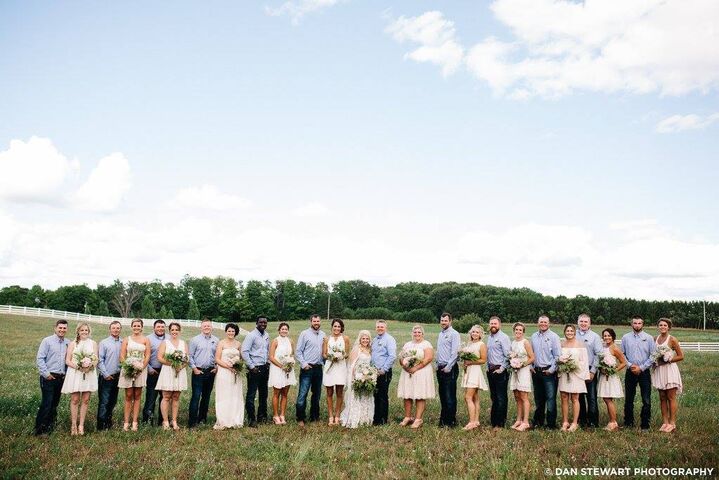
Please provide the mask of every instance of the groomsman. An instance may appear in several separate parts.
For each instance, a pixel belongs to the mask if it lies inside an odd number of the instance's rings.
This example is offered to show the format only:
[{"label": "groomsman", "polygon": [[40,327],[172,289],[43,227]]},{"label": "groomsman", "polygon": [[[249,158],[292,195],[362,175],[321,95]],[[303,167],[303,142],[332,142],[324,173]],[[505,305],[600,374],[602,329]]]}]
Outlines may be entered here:
[{"label": "groomsman", "polygon": [[550,320],[548,316],[542,314],[537,321],[538,331],[531,336],[531,342],[535,357],[532,370],[532,378],[535,404],[536,408],[533,419],[534,428],[545,426],[545,419],[547,429],[556,429],[557,409],[556,397],[558,386],[558,378],[556,374],[556,362],[561,354],[561,344],[559,336],[555,333],[549,330]]},{"label": "groomsman", "polygon": [[436,359],[437,370],[436,372],[438,383],[441,407],[439,427],[457,427],[456,417],[457,403],[456,393],[459,370],[457,362],[460,343],[460,335],[452,326],[452,316],[448,313],[443,313],[440,318],[441,330],[438,337]]},{"label": "groomsman", "polygon": [[109,326],[109,336],[99,343],[98,360],[97,368],[98,370],[98,396],[97,429],[98,431],[112,428],[112,418],[118,395],[118,383],[120,372],[120,353],[122,342],[120,335],[122,327],[120,321],[112,321]]},{"label": "groomsman", "polygon": [[43,339],[37,352],[36,361],[40,376],[41,400],[35,424],[35,435],[40,435],[52,432],[55,423],[57,407],[59,403],[66,370],[65,358],[69,342],[65,337],[67,330],[67,320],[56,320],[54,334]]},{"label": "groomsman", "polygon": [[591,323],[591,319],[588,314],[583,313],[579,315],[577,323],[578,327],[576,334],[577,340],[584,343],[587,349],[590,377],[585,381],[587,393],[580,393],[579,398],[580,407],[579,422],[582,427],[597,427],[599,422],[599,413],[597,397],[598,378],[597,371],[599,359],[603,349],[603,342],[597,333],[590,329]]},{"label": "groomsman", "polygon": [[488,381],[492,403],[490,417],[492,427],[496,430],[505,427],[507,415],[508,399],[507,391],[509,378],[508,367],[509,367],[508,358],[511,346],[509,338],[505,333],[501,331],[501,319],[497,316],[491,316],[489,322],[489,326],[490,334],[488,338],[487,347]]},{"label": "groomsman", "polygon": [[163,420],[160,405],[162,395],[155,389],[156,387],[162,365],[157,357],[159,347],[164,341],[166,337],[165,334],[166,325],[163,320],[159,319],[153,323],[153,333],[148,336],[151,346],[151,353],[148,365],[148,372],[145,391],[145,403],[143,409],[142,421],[151,424],[154,416],[155,404],[157,404],[157,426],[161,425]]},{"label": "groomsman", "polygon": [[372,342],[371,349],[371,362],[378,370],[378,377],[374,397],[375,407],[373,421],[373,425],[385,425],[388,421],[389,399],[389,388],[392,378],[392,365],[396,358],[396,341],[387,331],[387,326],[385,320],[376,320],[376,330],[377,334]]},{"label": "groomsman", "polygon": [[[256,427],[258,422],[262,423],[267,421],[267,406],[269,371],[269,350],[270,338],[266,330],[268,322],[267,317],[259,316],[256,321],[256,328],[246,336],[242,343],[241,354],[248,368],[247,377],[247,391],[245,404],[249,427]],[[254,403],[255,397],[259,391],[259,402],[256,416]]]},{"label": "groomsman", "polygon": [[190,340],[189,353],[189,365],[192,370],[192,395],[189,408],[189,420],[188,425],[191,429],[199,423],[206,423],[211,394],[217,369],[215,363],[215,355],[219,339],[212,334],[212,322],[206,316],[201,323],[201,333]]},{"label": "groomsman", "polygon": [[634,427],[634,401],[638,384],[641,391],[642,406],[640,415],[641,421],[641,430],[649,430],[651,413],[651,379],[650,368],[652,364],[651,355],[654,349],[654,340],[652,336],[643,331],[643,318],[637,315],[632,318],[632,331],[623,336],[621,342],[621,349],[626,358],[628,366],[625,379],[624,427]]},{"label": "groomsman", "polygon": [[323,364],[322,347],[325,333],[320,330],[321,320],[319,315],[313,314],[310,320],[310,327],[302,332],[297,341],[296,358],[301,367],[298,394],[296,402],[296,418],[299,425],[304,426],[306,418],[305,413],[307,396],[311,388],[312,392],[309,421],[319,421],[320,409],[320,399],[322,387],[323,371]]}]

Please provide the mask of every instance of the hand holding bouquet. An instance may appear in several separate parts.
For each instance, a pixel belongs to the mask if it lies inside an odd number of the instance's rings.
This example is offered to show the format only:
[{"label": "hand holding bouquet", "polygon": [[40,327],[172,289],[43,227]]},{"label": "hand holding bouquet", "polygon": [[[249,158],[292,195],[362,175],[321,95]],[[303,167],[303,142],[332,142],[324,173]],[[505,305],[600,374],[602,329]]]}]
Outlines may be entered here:
[{"label": "hand holding bouquet", "polygon": [[[400,364],[407,370],[411,369],[422,361],[424,357],[424,352],[420,350],[412,349],[402,350],[399,356]],[[410,377],[412,375],[410,372]]]},{"label": "hand holding bouquet", "polygon": [[134,387],[134,382],[136,378],[140,375],[144,367],[142,358],[138,356],[131,354],[130,356],[126,357],[125,361],[122,362],[121,367],[122,374],[126,377],[132,379]]},{"label": "hand holding bouquet", "polygon": [[571,353],[563,353],[557,360],[557,372],[562,375],[563,373],[567,375],[567,380],[569,380],[570,374],[579,370],[579,366],[577,362],[573,357]]},{"label": "hand holding bouquet", "polygon": [[93,353],[88,353],[84,351],[80,351],[76,350],[73,354],[73,359],[78,368],[75,368],[83,373],[83,380],[87,379],[86,378],[86,374],[94,369],[96,364],[98,360],[97,356]]},{"label": "hand holding bouquet", "polygon": [[609,379],[609,377],[617,374],[617,360],[615,356],[608,352],[599,355],[599,362],[598,367],[599,371]]},{"label": "hand holding bouquet", "polygon": [[328,348],[327,355],[327,359],[330,363],[330,365],[327,369],[327,373],[334,365],[334,364],[345,359],[346,355],[344,350],[336,345],[332,345],[334,346]]},{"label": "hand holding bouquet", "polygon": [[650,356],[650,357],[655,367],[660,365],[664,363],[668,363],[675,357],[675,352],[669,346],[665,345],[659,345]]},{"label": "hand holding bouquet", "polygon": [[179,372],[187,366],[189,362],[188,358],[184,351],[180,350],[175,350],[174,352],[165,354],[164,358],[170,365],[175,370],[175,374],[176,378],[179,376]]},{"label": "hand holding bouquet", "polygon": [[289,373],[293,371],[295,363],[295,358],[290,355],[284,355],[279,358],[279,360],[282,366],[282,370],[286,373],[286,378],[289,378]]},{"label": "hand holding bouquet", "polygon": [[459,359],[464,362],[475,362],[480,360],[479,356],[475,352],[470,349],[470,346],[465,344],[459,351],[458,354]]},{"label": "hand holding bouquet", "polygon": [[366,396],[373,395],[376,388],[378,373],[378,369],[367,362],[361,362],[356,365],[352,384],[353,392],[358,396]]},{"label": "hand holding bouquet", "polygon": [[235,375],[234,380],[235,384],[238,376],[247,371],[247,366],[239,353],[233,355],[229,357],[228,361],[231,367]]}]

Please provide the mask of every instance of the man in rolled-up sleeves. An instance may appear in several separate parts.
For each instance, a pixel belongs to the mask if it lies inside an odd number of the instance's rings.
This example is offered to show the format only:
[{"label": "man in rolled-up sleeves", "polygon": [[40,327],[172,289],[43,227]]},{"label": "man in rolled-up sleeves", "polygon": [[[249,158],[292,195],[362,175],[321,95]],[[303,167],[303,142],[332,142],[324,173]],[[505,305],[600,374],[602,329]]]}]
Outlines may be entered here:
[{"label": "man in rolled-up sleeves", "polygon": [[388,421],[389,399],[389,388],[392,378],[392,365],[396,358],[396,341],[387,331],[387,326],[385,320],[376,320],[376,330],[377,334],[372,341],[371,352],[371,362],[378,370],[378,375],[376,387],[374,395],[375,407],[373,421],[373,425],[385,425]]},{"label": "man in rolled-up sleeves", "polygon": [[122,344],[122,340],[120,336],[122,327],[120,321],[112,321],[109,326],[109,331],[110,335],[99,343],[98,358],[98,396],[97,431],[108,429],[112,427],[112,418],[118,395],[118,383],[120,372],[120,352]]},{"label": "man in rolled-up sleeves", "polygon": [[585,345],[587,351],[590,377],[585,381],[587,393],[580,393],[579,398],[580,407],[579,422],[582,427],[597,427],[599,420],[599,413],[597,393],[599,375],[598,377],[597,372],[599,359],[603,349],[603,342],[597,333],[591,330],[591,319],[588,314],[584,313],[579,315],[577,322],[578,328],[576,332],[576,338]]},{"label": "man in rolled-up sleeves", "polygon": [[[241,352],[242,357],[248,369],[247,374],[247,389],[245,405],[249,427],[256,427],[258,422],[262,423],[267,421],[267,406],[269,371],[269,348],[270,340],[269,335],[266,331],[268,320],[265,316],[259,316],[256,321],[256,328],[246,336],[242,343]],[[255,413],[254,401],[257,393],[259,394],[257,413]]]},{"label": "man in rolled-up sleeves", "polygon": [[497,316],[491,316],[489,322],[489,328],[490,334],[487,341],[487,363],[488,383],[490,391],[491,403],[490,418],[492,427],[496,430],[505,427],[507,415],[508,401],[508,393],[507,393],[509,378],[508,367],[509,369],[509,355],[511,346],[509,338],[505,333],[501,331],[501,319]]},{"label": "man in rolled-up sleeves", "polygon": [[460,335],[452,326],[452,316],[448,313],[443,313],[440,318],[441,331],[438,335],[436,361],[437,369],[436,373],[437,377],[441,407],[439,427],[457,427],[456,417],[457,403],[456,393],[459,368],[457,363],[460,344]]},{"label": "man in rolled-up sleeves", "polygon": [[189,420],[188,425],[191,429],[199,423],[206,423],[211,394],[217,369],[215,363],[215,355],[219,339],[212,334],[212,322],[206,316],[201,323],[201,333],[190,340],[189,355],[189,365],[192,371],[192,395],[189,408]]},{"label": "man in rolled-up sleeves", "polygon": [[535,404],[535,411],[532,424],[536,428],[545,426],[549,429],[556,429],[557,409],[556,397],[558,388],[557,365],[557,360],[561,354],[561,341],[557,334],[549,330],[550,320],[548,316],[542,314],[537,320],[538,330],[531,337],[532,348],[535,354],[532,370],[532,375]]},{"label": "man in rolled-up sleeves", "polygon": [[58,406],[61,396],[61,391],[64,381],[66,370],[65,358],[69,342],[65,337],[68,325],[66,320],[61,320],[56,321],[54,334],[43,339],[39,347],[36,358],[36,363],[40,374],[41,400],[35,424],[35,434],[40,435],[49,433],[53,430]]},{"label": "man in rolled-up sleeves", "polygon": [[320,399],[322,387],[324,358],[323,360],[322,349],[325,333],[320,330],[321,320],[319,315],[313,314],[310,320],[310,327],[302,332],[297,340],[296,357],[301,369],[300,371],[299,388],[296,404],[296,418],[299,425],[304,426],[306,419],[305,415],[306,401],[310,388],[312,392],[309,421],[319,421],[320,409]]},{"label": "man in rolled-up sleeves", "polygon": [[655,346],[654,338],[643,330],[643,318],[637,315],[632,318],[632,331],[623,336],[621,342],[621,349],[626,358],[628,366],[626,370],[625,383],[624,426],[629,427],[634,427],[634,401],[636,394],[637,385],[639,385],[641,392],[642,405],[640,417],[642,430],[649,430],[651,414],[651,377],[650,368],[652,364],[651,355]]}]

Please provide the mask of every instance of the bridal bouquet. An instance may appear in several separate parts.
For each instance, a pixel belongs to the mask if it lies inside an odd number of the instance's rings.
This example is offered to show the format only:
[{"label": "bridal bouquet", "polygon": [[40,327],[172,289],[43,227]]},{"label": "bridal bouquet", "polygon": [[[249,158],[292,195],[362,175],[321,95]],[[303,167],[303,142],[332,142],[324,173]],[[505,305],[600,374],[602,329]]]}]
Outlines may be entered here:
[{"label": "bridal bouquet", "polygon": [[98,360],[97,356],[93,353],[88,353],[84,351],[78,351],[76,350],[73,354],[73,359],[77,366],[77,370],[82,371],[83,375],[83,380],[87,379],[85,374],[93,370]]},{"label": "bridal bouquet", "polygon": [[520,353],[512,351],[509,355],[509,365],[515,374],[522,368],[526,366],[525,362],[528,358],[526,353]]},{"label": "bridal bouquet", "polygon": [[367,362],[363,362],[356,365],[352,384],[353,392],[358,396],[368,396],[373,394],[376,388],[378,373],[378,369]]},{"label": "bridal bouquet", "polygon": [[599,355],[599,362],[598,367],[599,371],[609,379],[609,377],[617,374],[617,361],[616,357],[608,352],[606,352]]},{"label": "bridal bouquet", "polygon": [[174,352],[165,354],[164,358],[170,365],[174,369],[176,378],[179,376],[179,372],[188,365],[189,361],[187,356],[184,351],[180,350],[175,350]]},{"label": "bridal bouquet", "polygon": [[330,362],[330,366],[326,369],[328,373],[334,364],[346,358],[346,355],[344,349],[340,348],[336,345],[331,346],[333,347],[328,348],[327,356],[327,360]]},{"label": "bridal bouquet", "polygon": [[458,354],[460,360],[466,362],[474,362],[479,361],[479,356],[475,352],[471,350],[469,345],[465,343],[459,351]]},{"label": "bridal bouquet", "polygon": [[122,374],[126,377],[132,379],[134,387],[134,382],[137,377],[142,373],[144,367],[143,364],[143,358],[138,355],[136,355],[134,353],[126,357],[125,361],[122,362],[121,367]]},{"label": "bridal bouquet", "polygon": [[295,363],[294,357],[290,355],[284,355],[279,358],[279,362],[280,362],[282,366],[282,370],[286,373],[286,378],[289,378],[289,373],[293,371]]},{"label": "bridal bouquet", "polygon": [[247,371],[247,367],[244,361],[239,353],[236,353],[229,357],[228,362],[229,362],[234,373],[234,383],[236,383],[238,375],[239,376]]},{"label": "bridal bouquet", "polygon": [[560,375],[566,373],[568,381],[570,377],[570,374],[579,370],[579,366],[577,362],[573,357],[571,353],[562,353],[557,360],[557,371]]},{"label": "bridal bouquet", "polygon": [[[400,364],[408,369],[412,368],[423,360],[424,355],[424,351],[419,351],[415,349],[409,349],[407,350],[402,350],[399,356]],[[411,378],[412,373],[409,377]]]},{"label": "bridal bouquet", "polygon": [[670,362],[673,357],[674,359],[675,353],[669,346],[665,345],[661,345],[656,348],[653,353],[649,356],[655,367],[659,365],[660,360],[666,363]]}]

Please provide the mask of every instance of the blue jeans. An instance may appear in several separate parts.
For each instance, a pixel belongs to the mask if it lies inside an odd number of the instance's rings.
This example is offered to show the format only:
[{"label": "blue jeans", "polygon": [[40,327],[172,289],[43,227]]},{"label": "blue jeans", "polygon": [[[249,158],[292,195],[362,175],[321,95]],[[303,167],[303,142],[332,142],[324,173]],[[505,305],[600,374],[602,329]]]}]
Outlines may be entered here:
[{"label": "blue jeans", "polygon": [[189,408],[189,419],[188,426],[193,427],[202,422],[206,424],[210,398],[214,383],[215,373],[211,373],[211,368],[201,370],[201,375],[192,374],[192,395]]},{"label": "blue jeans", "polygon": [[508,392],[509,372],[506,370],[499,374],[492,372],[487,373],[491,400],[491,405],[490,418],[492,427],[504,427],[506,423],[508,403]]},{"label": "blue jeans", "polygon": [[436,373],[438,383],[441,408],[439,425],[453,427],[457,425],[456,415],[457,407],[457,398],[456,394],[457,386],[457,381],[459,374],[458,364],[455,364],[449,373],[445,373],[442,369],[438,369]]},{"label": "blue jeans", "polygon": [[157,405],[157,425],[161,424],[163,420],[160,405],[162,396],[160,392],[155,389],[159,378],[159,370],[156,370],[158,374],[152,375],[148,373],[146,382],[145,395],[145,401],[142,412],[142,421],[151,423],[153,422],[155,406]]},{"label": "blue jeans", "polygon": [[599,376],[595,373],[594,379],[585,381],[587,392],[588,393],[579,395],[580,412],[579,415],[579,422],[582,426],[597,427],[599,422],[599,414],[597,396],[597,389]]},{"label": "blue jeans", "polygon": [[650,425],[651,411],[651,378],[650,369],[640,372],[640,375],[635,375],[628,370],[625,377],[625,393],[624,416],[624,425],[630,427],[634,427],[634,401],[636,394],[637,385],[639,385],[641,392],[642,405],[640,417],[642,429],[648,429]]},{"label": "blue jeans", "polygon": [[65,375],[57,375],[53,381],[40,376],[41,401],[37,416],[36,415],[35,434],[37,435],[52,432],[56,418],[57,408],[61,398],[61,391]]},{"label": "blue jeans", "polygon": [[298,422],[305,422],[305,410],[307,397],[310,390],[312,391],[312,395],[310,409],[310,421],[314,421],[319,420],[320,412],[320,399],[322,386],[323,372],[323,364],[314,365],[308,370],[301,369],[300,373],[298,394],[296,404],[296,418]]},{"label": "blue jeans", "polygon": [[118,392],[118,384],[120,372],[116,372],[111,380],[107,380],[100,374],[98,377],[98,400],[97,423],[97,431],[112,428],[112,421],[113,411],[117,402]]},{"label": "blue jeans", "polygon": [[[257,366],[257,372],[247,371],[247,389],[245,405],[248,420],[250,423],[257,421],[261,423],[267,420],[267,405],[268,391],[269,369],[269,364]],[[256,394],[258,394],[259,400],[256,415],[254,405]]]},{"label": "blue jeans", "polygon": [[536,427],[545,426],[545,417],[546,419],[546,427],[550,429],[556,428],[557,410],[557,405],[556,398],[558,387],[558,379],[556,374],[546,375],[537,369],[532,375],[535,405],[536,406],[532,424]]}]

